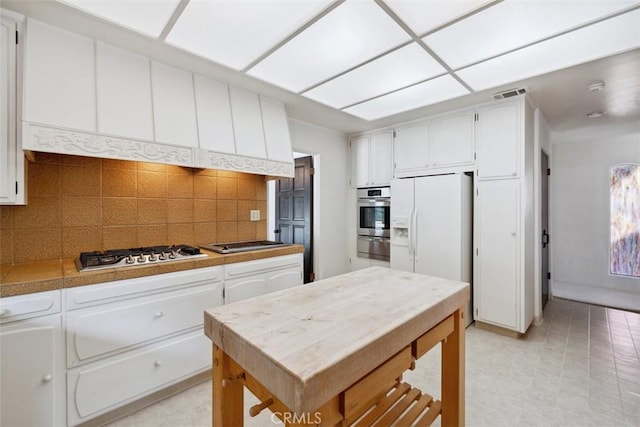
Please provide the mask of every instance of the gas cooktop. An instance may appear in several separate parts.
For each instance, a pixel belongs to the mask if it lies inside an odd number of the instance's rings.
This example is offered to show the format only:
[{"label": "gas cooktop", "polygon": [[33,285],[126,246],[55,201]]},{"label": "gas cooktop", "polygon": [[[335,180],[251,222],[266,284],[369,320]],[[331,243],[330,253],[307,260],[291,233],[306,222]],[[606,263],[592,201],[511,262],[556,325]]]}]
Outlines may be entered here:
[{"label": "gas cooktop", "polygon": [[201,248],[207,249],[217,253],[221,253],[223,254],[265,249],[287,245],[282,242],[263,240],[257,240],[255,241],[232,242],[226,243],[217,243],[206,245],[200,245]]},{"label": "gas cooktop", "polygon": [[81,253],[79,257],[75,262],[79,272],[111,268],[135,266],[183,260],[188,259],[206,257],[207,255],[200,252],[199,248],[186,245],[175,245],[171,246],[156,246],[122,249],[107,250],[103,252],[98,251]]}]

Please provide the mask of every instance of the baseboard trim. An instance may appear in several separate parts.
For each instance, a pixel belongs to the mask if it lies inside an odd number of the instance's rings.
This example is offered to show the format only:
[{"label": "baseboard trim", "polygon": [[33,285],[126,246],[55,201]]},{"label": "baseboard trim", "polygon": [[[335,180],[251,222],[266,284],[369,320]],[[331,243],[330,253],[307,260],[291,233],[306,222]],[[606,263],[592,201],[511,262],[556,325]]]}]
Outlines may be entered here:
[{"label": "baseboard trim", "polygon": [[524,335],[520,333],[509,329],[494,325],[486,323],[476,320],[474,325],[478,328],[492,332],[502,335],[514,338],[519,338]]}]

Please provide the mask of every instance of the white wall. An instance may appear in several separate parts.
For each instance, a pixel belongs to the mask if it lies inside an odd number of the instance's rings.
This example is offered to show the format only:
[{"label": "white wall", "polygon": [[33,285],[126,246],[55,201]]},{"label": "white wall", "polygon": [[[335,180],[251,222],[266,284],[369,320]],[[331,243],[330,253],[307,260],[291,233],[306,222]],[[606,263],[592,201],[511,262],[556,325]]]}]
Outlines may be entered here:
[{"label": "white wall", "polygon": [[640,123],[632,123],[582,129],[552,134],[551,183],[551,229],[552,263],[551,267],[553,296],[628,309],[640,310],[640,279],[609,275],[609,239],[610,235],[609,212],[609,168],[613,165],[625,162],[640,162]]},{"label": "white wall", "polygon": [[289,127],[293,151],[311,154],[314,158],[314,167],[316,171],[316,178],[314,182],[314,269],[317,280],[348,272],[348,244],[347,233],[349,217],[347,219],[348,181],[347,171],[348,149],[346,136],[338,132],[289,118]]}]

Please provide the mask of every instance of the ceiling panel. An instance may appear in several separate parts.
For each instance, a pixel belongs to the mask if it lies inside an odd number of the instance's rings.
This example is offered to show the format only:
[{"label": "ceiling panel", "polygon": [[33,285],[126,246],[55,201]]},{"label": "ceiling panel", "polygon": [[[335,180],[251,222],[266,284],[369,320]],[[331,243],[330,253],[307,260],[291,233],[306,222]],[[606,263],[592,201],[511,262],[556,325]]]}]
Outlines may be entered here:
[{"label": "ceiling panel", "polygon": [[468,94],[470,92],[450,75],[446,75],[429,81],[415,85],[405,89],[353,106],[343,110],[344,111],[367,120],[373,120],[410,110],[416,108],[436,103]]},{"label": "ceiling panel", "polygon": [[640,9],[630,12],[558,37],[531,46],[455,72],[459,77],[477,91],[494,87],[515,81],[531,77],[640,47]]},{"label": "ceiling panel", "polygon": [[417,35],[421,35],[461,16],[475,9],[484,4],[489,3],[487,0],[459,0],[455,1],[447,0],[386,0],[385,2]]},{"label": "ceiling panel", "polygon": [[112,22],[153,37],[158,37],[164,28],[181,0],[138,0],[134,1],[128,0],[58,0]]},{"label": "ceiling panel", "polygon": [[191,0],[167,37],[167,42],[183,49],[238,70],[242,69],[283,40],[330,4],[330,0],[307,0],[303,1],[283,0],[256,1],[246,0],[211,1]]},{"label": "ceiling panel", "polygon": [[253,76],[295,92],[299,92],[351,68],[409,40],[409,35],[403,30],[374,2],[351,0],[340,5],[247,72]]},{"label": "ceiling panel", "polygon": [[605,0],[585,1],[542,1],[506,0],[423,38],[426,44],[450,66],[455,69],[480,61],[559,33],[639,3],[638,1]]},{"label": "ceiling panel", "polygon": [[412,43],[404,47],[375,60],[309,91],[303,95],[335,108],[340,108],[380,95],[402,88],[445,72],[444,68],[430,55],[416,43]]}]

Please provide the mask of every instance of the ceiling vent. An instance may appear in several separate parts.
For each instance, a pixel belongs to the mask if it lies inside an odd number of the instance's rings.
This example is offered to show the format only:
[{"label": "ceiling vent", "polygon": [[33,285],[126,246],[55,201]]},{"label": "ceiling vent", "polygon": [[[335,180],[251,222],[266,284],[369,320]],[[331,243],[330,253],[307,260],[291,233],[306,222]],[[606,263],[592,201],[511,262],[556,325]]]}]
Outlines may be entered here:
[{"label": "ceiling vent", "polygon": [[493,95],[494,99],[499,100],[505,99],[508,98],[515,96],[526,94],[528,92],[527,88],[514,88],[516,89],[511,89],[500,92]]}]

